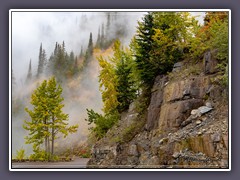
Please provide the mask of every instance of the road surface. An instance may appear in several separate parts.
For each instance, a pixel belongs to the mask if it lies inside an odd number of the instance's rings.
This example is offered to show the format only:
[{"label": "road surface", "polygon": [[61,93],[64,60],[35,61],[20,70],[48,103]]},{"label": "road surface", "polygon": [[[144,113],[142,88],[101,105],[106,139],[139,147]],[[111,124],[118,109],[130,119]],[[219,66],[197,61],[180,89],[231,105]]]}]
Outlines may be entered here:
[{"label": "road surface", "polygon": [[87,158],[76,158],[72,161],[66,162],[16,162],[12,163],[12,169],[56,169],[60,168],[69,169],[74,169],[81,168],[79,169],[86,168],[86,165],[89,159]]}]

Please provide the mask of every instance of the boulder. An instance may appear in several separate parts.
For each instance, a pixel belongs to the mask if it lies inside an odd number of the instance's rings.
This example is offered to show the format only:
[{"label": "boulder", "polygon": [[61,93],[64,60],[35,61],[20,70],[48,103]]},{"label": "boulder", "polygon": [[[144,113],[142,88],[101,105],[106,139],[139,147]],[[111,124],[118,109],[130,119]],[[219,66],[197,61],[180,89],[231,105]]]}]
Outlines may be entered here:
[{"label": "boulder", "polygon": [[198,108],[198,110],[201,114],[201,115],[206,113],[212,110],[214,108],[210,108],[206,106],[202,106]]}]

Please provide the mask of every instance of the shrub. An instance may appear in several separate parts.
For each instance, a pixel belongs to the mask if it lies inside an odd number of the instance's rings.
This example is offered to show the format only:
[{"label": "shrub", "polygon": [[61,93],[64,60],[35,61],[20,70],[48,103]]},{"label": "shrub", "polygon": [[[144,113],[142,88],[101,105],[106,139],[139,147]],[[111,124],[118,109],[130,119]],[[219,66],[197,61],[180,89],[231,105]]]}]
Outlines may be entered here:
[{"label": "shrub", "polygon": [[26,156],[25,151],[22,147],[21,149],[16,151],[16,159],[19,161],[23,161]]}]

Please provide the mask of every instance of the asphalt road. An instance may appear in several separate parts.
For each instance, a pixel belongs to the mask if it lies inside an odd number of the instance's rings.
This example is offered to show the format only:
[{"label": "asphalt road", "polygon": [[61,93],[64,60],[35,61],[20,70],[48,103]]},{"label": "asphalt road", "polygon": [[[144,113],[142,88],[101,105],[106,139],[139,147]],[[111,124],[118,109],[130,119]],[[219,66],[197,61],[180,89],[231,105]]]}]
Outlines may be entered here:
[{"label": "asphalt road", "polygon": [[12,169],[64,169],[79,169],[86,168],[86,165],[89,159],[87,158],[76,158],[72,161],[68,162],[16,162],[12,163]]}]

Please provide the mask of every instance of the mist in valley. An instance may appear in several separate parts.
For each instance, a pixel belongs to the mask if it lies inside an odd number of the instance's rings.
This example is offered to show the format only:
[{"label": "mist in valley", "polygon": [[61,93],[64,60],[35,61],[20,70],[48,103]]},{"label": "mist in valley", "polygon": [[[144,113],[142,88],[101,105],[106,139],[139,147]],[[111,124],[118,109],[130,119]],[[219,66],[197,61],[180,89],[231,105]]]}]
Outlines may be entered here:
[{"label": "mist in valley", "polygon": [[[26,107],[33,109],[30,103],[32,91],[44,80],[50,77],[49,73],[45,70],[40,78],[36,78],[37,71],[39,60],[39,53],[40,43],[46,52],[46,58],[48,63],[50,57],[54,50],[56,42],[60,44],[65,43],[66,52],[70,54],[72,50],[79,64],[83,60],[79,57],[81,49],[86,52],[89,40],[89,34],[92,33],[93,44],[95,45],[99,32],[104,32],[106,38],[110,40],[116,38],[121,32],[120,40],[124,45],[128,45],[136,30],[137,22],[143,16],[144,12],[108,12],[108,16],[106,12],[12,12],[12,90],[12,155],[21,148],[25,149],[28,156],[32,151],[32,145],[25,145],[24,136],[28,135],[27,131],[23,129],[24,120],[30,120],[29,116],[24,109]],[[93,109],[97,112],[101,113],[102,103],[101,94],[99,90],[99,86],[98,77],[100,68],[96,59],[95,55],[100,53],[94,53],[94,55],[88,64],[81,72],[74,76],[59,81],[62,87],[65,107],[62,110],[69,115],[69,125],[79,124],[78,133],[71,134],[65,139],[59,138],[56,143],[56,149],[71,148],[85,142],[89,133],[88,129],[89,127],[85,119],[87,115],[86,109]],[[26,83],[29,66],[31,58],[31,65],[32,79],[31,83]],[[110,17],[111,27],[106,29]]]}]

